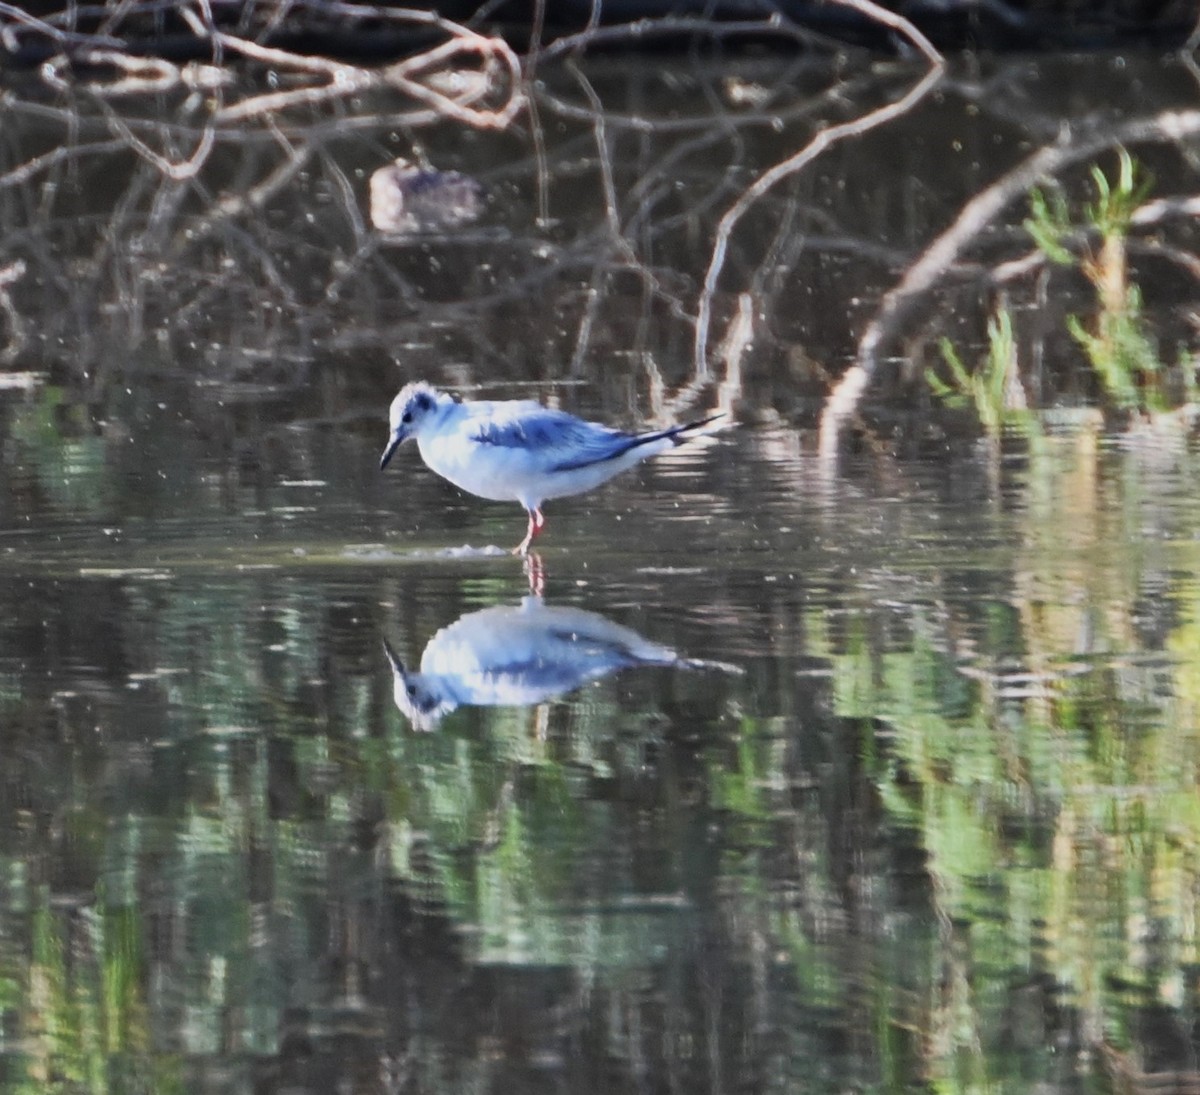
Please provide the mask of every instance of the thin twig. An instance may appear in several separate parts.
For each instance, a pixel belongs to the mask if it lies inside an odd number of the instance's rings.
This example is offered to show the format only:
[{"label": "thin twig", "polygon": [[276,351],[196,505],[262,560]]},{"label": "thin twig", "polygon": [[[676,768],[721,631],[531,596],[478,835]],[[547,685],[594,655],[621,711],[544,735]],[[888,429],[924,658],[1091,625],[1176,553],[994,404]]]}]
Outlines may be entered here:
[{"label": "thin twig", "polygon": [[[63,31],[46,21],[31,15],[20,7],[4,2],[0,2],[0,15],[51,38],[62,45],[81,44],[92,46],[101,45],[118,48],[123,44],[118,40],[105,34],[87,34]],[[0,36],[6,49],[15,53],[20,47],[10,26],[0,27]]]},{"label": "thin twig", "polygon": [[214,228],[245,213],[262,207],[270,198],[281,190],[306,166],[314,149],[306,142],[297,149],[276,126],[272,126],[271,131],[286,157],[262,180],[244,192],[227,194],[214,204],[206,215],[188,228],[187,242],[192,243],[207,236]]},{"label": "thin twig", "polygon": [[26,272],[26,264],[21,260],[17,260],[0,269],[0,311],[8,318],[9,334],[7,343],[0,353],[0,363],[8,364],[16,358],[24,344],[26,336],[24,324],[20,315],[10,297],[9,290]]},{"label": "thin twig", "polygon": [[118,138],[78,145],[64,143],[40,155],[27,160],[0,177],[0,190],[20,185],[31,179],[39,173],[52,168],[63,161],[87,156],[100,155],[121,150],[127,147],[127,142]]},{"label": "thin twig", "polygon": [[779,35],[807,44],[819,44],[833,49],[836,45],[832,40],[775,14],[759,20],[733,20],[726,22],[703,17],[669,16],[651,20],[641,20],[604,27],[597,26],[594,12],[586,27],[575,34],[562,36],[543,49],[539,58],[544,62],[566,53],[573,53],[590,47],[606,47],[615,44],[641,44],[663,36],[677,37],[703,35],[715,38],[729,38],[743,36]]}]

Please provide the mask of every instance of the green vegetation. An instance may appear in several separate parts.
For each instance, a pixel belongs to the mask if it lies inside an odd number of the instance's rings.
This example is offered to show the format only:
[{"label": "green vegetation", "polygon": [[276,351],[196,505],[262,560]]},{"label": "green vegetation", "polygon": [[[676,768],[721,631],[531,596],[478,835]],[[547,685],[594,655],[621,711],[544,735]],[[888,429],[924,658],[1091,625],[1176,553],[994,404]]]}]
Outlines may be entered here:
[{"label": "green vegetation", "polygon": [[[1134,215],[1150,193],[1153,180],[1123,148],[1119,153],[1115,177],[1111,178],[1097,165],[1090,170],[1095,196],[1084,204],[1076,221],[1061,188],[1035,189],[1030,196],[1030,214],[1023,225],[1046,260],[1056,265],[1080,270],[1095,292],[1096,312],[1090,321],[1074,315],[1067,318],[1067,329],[1084,352],[1106,400],[1117,412],[1166,410],[1163,382],[1166,369],[1147,330],[1140,289],[1130,280],[1127,243]],[[988,323],[988,354],[972,373],[948,340],[942,339],[941,352],[951,376],[948,384],[930,368],[925,376],[933,392],[949,405],[973,408],[986,434],[995,435],[1004,425],[1031,423],[1022,398],[1014,402],[1013,395],[1022,392],[1010,314],[1002,309]],[[1193,388],[1190,361],[1183,363],[1181,388],[1190,399]]]},{"label": "green vegetation", "polygon": [[99,905],[82,925],[69,913],[51,907],[49,892],[41,889],[29,914],[31,923],[31,952],[28,967],[1,980],[6,1015],[24,1035],[18,1067],[7,1070],[5,1090],[13,1093],[115,1095],[138,1092],[172,1095],[186,1091],[178,1056],[154,1051],[152,1024],[144,995],[145,960],[140,939],[144,924],[135,909]]},{"label": "green vegetation", "polygon": [[1153,179],[1141,171],[1127,151],[1120,150],[1117,179],[1112,183],[1098,166],[1091,170],[1097,198],[1084,207],[1084,222],[1091,235],[1099,235],[1100,247],[1081,261],[1080,268],[1096,291],[1099,310],[1092,331],[1076,316],[1068,320],[1068,328],[1085,351],[1109,399],[1121,410],[1139,409],[1162,410],[1162,401],[1155,383],[1161,367],[1156,349],[1145,332],[1140,291],[1129,279],[1126,243],[1133,215],[1150,191]]},{"label": "green vegetation", "polygon": [[[1008,1029],[1010,997],[994,994],[995,978],[1052,968],[1060,1003],[1076,1010],[1083,1028],[1104,1033],[1104,1054],[1118,1054],[1135,1076],[1144,1065],[1134,1028],[1139,1007],[1192,1008],[1186,970],[1200,950],[1193,898],[1200,873],[1200,721],[1196,720],[1200,693],[1200,600],[1191,581],[1176,591],[1181,599],[1166,639],[1170,661],[1158,661],[1137,638],[1142,585],[1167,560],[1191,574],[1197,552],[1170,553],[1155,545],[1163,515],[1150,468],[1110,481],[1099,474],[1095,435],[1086,433],[1045,438],[1020,504],[1008,594],[975,613],[967,603],[912,619],[910,641],[880,650],[868,621],[826,650],[833,663],[834,708],[873,737],[882,722],[890,745],[872,769],[890,818],[912,829],[926,853],[940,914],[962,942],[939,951],[937,982],[962,986],[952,1050],[936,1064],[939,1071],[969,1059],[995,1090],[1021,1090],[1017,1078],[998,1075],[995,1041]],[[1117,542],[1131,545],[1130,554],[1109,550]]]},{"label": "green vegetation", "polygon": [[1010,313],[1001,309],[987,322],[988,353],[981,365],[973,373],[967,368],[949,339],[942,339],[940,345],[942,356],[950,372],[950,384],[943,382],[932,369],[926,370],[926,379],[934,394],[951,407],[973,408],[986,434],[995,436],[1006,426],[1032,424],[1020,380],[1017,355]]}]

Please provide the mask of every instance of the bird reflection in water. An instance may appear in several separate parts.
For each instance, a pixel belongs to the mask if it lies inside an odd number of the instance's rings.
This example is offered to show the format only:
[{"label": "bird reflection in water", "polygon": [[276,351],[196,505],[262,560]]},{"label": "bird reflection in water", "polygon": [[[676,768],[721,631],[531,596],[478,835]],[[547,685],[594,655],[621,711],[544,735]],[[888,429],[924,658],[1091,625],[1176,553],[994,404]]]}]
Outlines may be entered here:
[{"label": "bird reflection in water", "polygon": [[592,611],[574,607],[546,605],[539,593],[532,593],[513,606],[495,606],[467,614],[438,631],[425,646],[418,670],[407,669],[385,638],[383,644],[393,674],[394,702],[417,730],[432,730],[447,715],[461,706],[529,706],[540,704],[623,669],[646,666],[743,673],[737,665],[686,657]]}]

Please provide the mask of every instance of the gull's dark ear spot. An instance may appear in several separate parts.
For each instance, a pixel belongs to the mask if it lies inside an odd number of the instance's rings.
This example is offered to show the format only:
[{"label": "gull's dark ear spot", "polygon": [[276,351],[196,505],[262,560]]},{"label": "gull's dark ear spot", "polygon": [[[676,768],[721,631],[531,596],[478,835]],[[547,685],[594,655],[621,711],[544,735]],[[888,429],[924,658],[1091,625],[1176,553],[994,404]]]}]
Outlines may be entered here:
[{"label": "gull's dark ear spot", "polygon": [[434,398],[428,393],[423,391],[417,393],[414,400],[415,409],[420,412],[424,413],[432,409],[434,405]]}]

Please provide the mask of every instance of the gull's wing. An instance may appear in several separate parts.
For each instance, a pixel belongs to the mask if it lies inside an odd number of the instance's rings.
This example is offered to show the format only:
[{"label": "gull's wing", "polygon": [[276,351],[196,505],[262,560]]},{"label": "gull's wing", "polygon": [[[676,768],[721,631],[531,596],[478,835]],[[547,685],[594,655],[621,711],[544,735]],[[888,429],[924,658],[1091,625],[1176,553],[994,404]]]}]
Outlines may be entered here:
[{"label": "gull's wing", "polygon": [[538,598],[528,597],[518,606],[495,606],[467,614],[438,632],[427,644],[421,660],[421,677],[438,682],[459,704],[488,705],[527,705],[550,699],[622,669],[648,664],[673,665],[680,659],[676,653],[596,613],[572,607],[545,606]]},{"label": "gull's wing", "polygon": [[563,471],[609,460],[658,435],[634,435],[580,419],[566,412],[544,407],[532,401],[487,404],[487,412],[468,420],[468,437],[477,444],[512,450],[523,450],[535,456],[547,471]]}]

